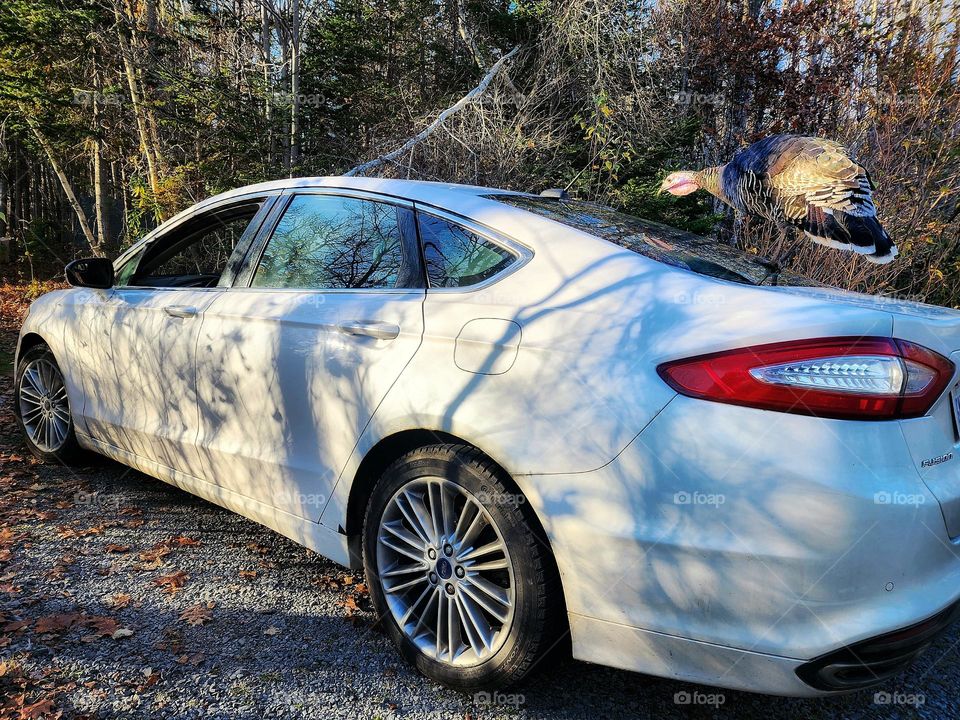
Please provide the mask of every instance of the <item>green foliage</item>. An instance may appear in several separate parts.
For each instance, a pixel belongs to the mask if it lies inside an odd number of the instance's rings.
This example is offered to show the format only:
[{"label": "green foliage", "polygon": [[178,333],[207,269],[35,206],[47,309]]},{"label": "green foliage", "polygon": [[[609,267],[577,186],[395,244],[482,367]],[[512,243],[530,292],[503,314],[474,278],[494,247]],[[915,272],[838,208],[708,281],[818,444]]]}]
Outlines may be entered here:
[{"label": "green foliage", "polygon": [[[225,189],[290,175],[336,174],[399,146],[477,84],[497,58],[517,45],[522,49],[488,91],[383,174],[494,185],[521,190],[568,186],[573,195],[703,234],[732,229],[731,217],[702,192],[680,198],[657,193],[666,172],[723,163],[742,145],[777,131],[831,136],[851,146],[875,178],[881,219],[901,246],[901,257],[889,268],[850,271],[845,256],[800,253],[796,266],[825,281],[865,290],[886,289],[954,305],[960,297],[960,154],[956,9],[935,14],[890,3],[732,3],[722,0],[652,3],[647,0],[508,0],[468,0],[424,3],[413,0],[300,0],[301,15],[293,18],[293,2],[126,2],[99,0],[0,0],[0,169],[15,211],[4,221],[28,260],[41,259],[43,242],[59,256],[82,250],[77,221],[33,129],[45,135],[92,225],[96,220],[94,168],[99,157],[103,207],[114,207],[114,249],[127,244],[182,208]],[[738,240],[764,254],[780,240],[751,231]],[[293,26],[299,28],[300,83],[293,103]],[[261,13],[267,7],[266,38]]]}]

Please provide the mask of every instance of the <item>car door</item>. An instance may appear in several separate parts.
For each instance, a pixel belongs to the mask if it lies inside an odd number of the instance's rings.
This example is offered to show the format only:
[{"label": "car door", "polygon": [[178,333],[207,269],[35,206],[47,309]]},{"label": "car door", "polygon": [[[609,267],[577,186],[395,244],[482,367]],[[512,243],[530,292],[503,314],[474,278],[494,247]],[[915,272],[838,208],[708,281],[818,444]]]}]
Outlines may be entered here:
[{"label": "car door", "polygon": [[120,267],[116,286],[111,290],[99,313],[97,338],[109,338],[109,349],[99,348],[98,353],[109,352],[111,372],[92,378],[92,386],[85,394],[85,415],[91,435],[140,457],[195,476],[201,471],[195,445],[200,422],[195,381],[196,345],[203,312],[231,281],[237,266],[252,238],[258,222],[266,214],[267,196],[232,201],[189,217],[151,240]]},{"label": "car door", "polygon": [[198,345],[197,370],[201,423],[200,447],[206,475],[227,489],[288,514],[318,520],[333,485],[375,409],[420,346],[423,329],[422,305],[425,293],[413,211],[410,204],[357,192],[320,189],[288,195],[285,208],[276,213],[275,227],[253,252],[239,281],[232,289],[216,298],[206,310]]}]

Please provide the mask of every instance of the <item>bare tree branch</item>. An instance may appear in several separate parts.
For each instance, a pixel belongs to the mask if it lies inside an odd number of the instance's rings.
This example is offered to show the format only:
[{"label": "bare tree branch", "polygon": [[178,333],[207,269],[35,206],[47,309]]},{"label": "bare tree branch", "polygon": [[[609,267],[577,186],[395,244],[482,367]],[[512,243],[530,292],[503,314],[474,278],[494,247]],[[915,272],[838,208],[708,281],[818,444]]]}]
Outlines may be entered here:
[{"label": "bare tree branch", "polygon": [[393,151],[348,170],[343,175],[348,177],[365,174],[371,170],[393,161],[402,156],[428,137],[436,130],[450,117],[481,96],[510,59],[520,50],[518,45],[500,58],[490,69],[479,84],[454,104],[443,111],[423,130],[411,138],[400,147]]}]

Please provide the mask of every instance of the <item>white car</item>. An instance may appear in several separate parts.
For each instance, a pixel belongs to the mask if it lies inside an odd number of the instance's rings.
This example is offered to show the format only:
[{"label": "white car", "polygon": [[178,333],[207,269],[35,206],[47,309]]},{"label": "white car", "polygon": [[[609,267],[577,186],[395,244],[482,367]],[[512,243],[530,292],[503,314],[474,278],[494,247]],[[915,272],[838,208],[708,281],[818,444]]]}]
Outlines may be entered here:
[{"label": "white car", "polygon": [[72,289],[47,294],[31,306],[17,349],[16,404],[28,444],[40,458],[73,462],[81,448],[98,452],[249,517],[341,564],[365,569],[375,609],[403,654],[428,676],[461,689],[515,684],[553,650],[568,645],[577,659],[668,677],[782,695],[817,695],[874,685],[909,664],[952,620],[960,597],[960,471],[956,365],[960,352],[960,312],[812,286],[747,253],[555,193],[542,196],[458,185],[338,177],[289,180],[252,186],[211,198],[163,224],[115,261],[79,260],[67,268]]}]

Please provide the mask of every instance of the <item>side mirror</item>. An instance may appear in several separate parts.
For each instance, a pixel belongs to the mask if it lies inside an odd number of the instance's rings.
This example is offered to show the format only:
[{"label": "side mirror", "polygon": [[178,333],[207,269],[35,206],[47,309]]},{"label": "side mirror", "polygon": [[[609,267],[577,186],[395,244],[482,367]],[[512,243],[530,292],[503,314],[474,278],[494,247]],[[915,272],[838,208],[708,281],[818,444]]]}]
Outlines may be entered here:
[{"label": "side mirror", "polygon": [[114,270],[112,261],[106,258],[97,257],[74,260],[66,265],[65,272],[67,281],[71,286],[104,289],[112,288],[114,282]]}]

